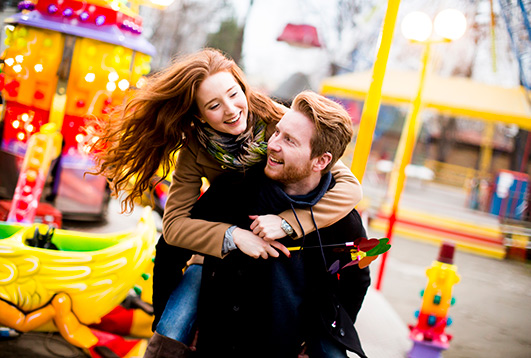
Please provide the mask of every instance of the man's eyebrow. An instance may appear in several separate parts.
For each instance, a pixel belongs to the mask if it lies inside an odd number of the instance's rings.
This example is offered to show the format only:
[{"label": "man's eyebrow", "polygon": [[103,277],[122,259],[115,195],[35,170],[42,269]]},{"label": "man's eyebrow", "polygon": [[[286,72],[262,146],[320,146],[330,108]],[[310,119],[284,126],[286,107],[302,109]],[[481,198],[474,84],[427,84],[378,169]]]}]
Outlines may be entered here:
[{"label": "man's eyebrow", "polygon": [[286,135],[289,139],[290,138],[291,141],[297,144],[301,143],[300,142],[300,140],[295,136],[289,133]]},{"label": "man's eyebrow", "polygon": [[[283,136],[290,138],[293,142],[298,143],[296,144],[300,143],[299,137],[298,139],[294,134],[294,133],[288,131],[284,131],[283,134]],[[276,126],[277,130],[281,130],[278,127],[278,123]]]}]

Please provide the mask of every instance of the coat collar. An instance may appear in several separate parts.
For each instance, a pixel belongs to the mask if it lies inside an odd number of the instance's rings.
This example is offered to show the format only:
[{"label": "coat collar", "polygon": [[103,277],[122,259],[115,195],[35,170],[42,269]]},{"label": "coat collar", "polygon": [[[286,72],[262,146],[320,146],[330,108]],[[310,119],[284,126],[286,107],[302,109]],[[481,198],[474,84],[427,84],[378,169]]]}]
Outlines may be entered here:
[{"label": "coat collar", "polygon": [[[281,187],[279,183],[272,180],[268,179],[268,184],[274,195],[277,195],[291,204],[296,207],[302,207],[313,206],[323,197],[327,190],[331,187],[333,183],[332,173],[328,172],[323,175],[317,187],[309,193],[305,195],[295,195],[291,196],[286,193]],[[268,193],[268,190],[264,191]]]}]

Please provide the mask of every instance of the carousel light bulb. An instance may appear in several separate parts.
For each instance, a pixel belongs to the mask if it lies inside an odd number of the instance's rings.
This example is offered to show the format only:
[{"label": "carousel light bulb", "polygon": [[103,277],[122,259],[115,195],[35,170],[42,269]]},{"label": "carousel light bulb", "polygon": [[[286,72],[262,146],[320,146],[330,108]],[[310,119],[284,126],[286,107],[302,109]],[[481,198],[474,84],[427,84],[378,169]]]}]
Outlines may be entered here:
[{"label": "carousel light bulb", "polygon": [[26,37],[28,34],[28,29],[26,27],[22,27],[18,29],[18,37]]},{"label": "carousel light bulb", "polygon": [[[115,55],[122,56],[124,53],[124,48],[121,46],[116,46],[115,48],[114,46],[113,52]],[[125,20],[124,23],[126,23],[129,21]]]},{"label": "carousel light bulb", "polygon": [[87,73],[85,77],[85,81],[91,83],[95,80],[95,74],[93,73]]},{"label": "carousel light bulb", "polygon": [[113,1],[111,4],[111,8],[116,11],[119,11],[120,9],[120,5],[118,1]]},{"label": "carousel light bulb", "polygon": [[98,26],[102,26],[105,22],[106,21],[106,17],[104,15],[100,15],[96,17],[95,24]]},{"label": "carousel light bulb", "polygon": [[20,126],[20,121],[16,120],[15,119],[12,123],[12,127],[15,129],[18,129]]},{"label": "carousel light bulb", "polygon": [[58,11],[58,7],[56,5],[52,4],[50,5],[49,5],[47,9],[48,11],[48,13],[53,14],[57,12]]},{"label": "carousel light bulb", "polygon": [[68,17],[72,16],[73,12],[72,8],[67,8],[63,11],[62,15],[63,13],[63,16]]},{"label": "carousel light bulb", "polygon": [[114,82],[118,80],[119,78],[119,74],[118,76],[117,72],[110,72],[108,76],[108,78],[110,82]]},{"label": "carousel light bulb", "polygon": [[22,70],[22,66],[20,64],[16,64],[18,65],[13,66],[13,70],[17,73],[21,72]]},{"label": "carousel light bulb", "polygon": [[107,91],[113,92],[112,91],[116,90],[116,86],[117,87],[115,83],[113,82],[108,82],[106,86]]},{"label": "carousel light bulb", "polygon": [[79,15],[80,20],[82,21],[86,21],[89,17],[89,16],[88,12],[85,11],[83,12]]},{"label": "carousel light bulb", "polygon": [[22,63],[24,59],[24,56],[22,55],[17,55],[15,58],[16,62],[18,63]]},{"label": "carousel light bulb", "polygon": [[34,67],[35,71],[38,72],[42,72],[43,70],[43,65],[41,64],[36,64]]},{"label": "carousel light bulb", "polygon": [[92,56],[96,55],[97,52],[97,48],[94,46],[89,46],[86,52],[88,56],[89,56],[93,57]]},{"label": "carousel light bulb", "polygon": [[26,46],[27,45],[27,41],[24,38],[20,37],[16,39],[16,46],[19,46],[17,47],[22,48]]},{"label": "carousel light bulb", "polygon": [[84,140],[84,136],[82,134],[78,134],[75,136],[75,140],[79,143],[80,143]]},{"label": "carousel light bulb", "polygon": [[142,88],[146,83],[146,79],[143,77],[141,78],[137,81],[136,86],[138,88]]},{"label": "carousel light bulb", "polygon": [[124,91],[129,88],[129,82],[125,79],[121,80],[118,84],[118,87],[123,91]]},{"label": "carousel light bulb", "polygon": [[21,119],[25,122],[27,122],[30,118],[28,113],[24,113],[21,115]]},{"label": "carousel light bulb", "polygon": [[23,132],[19,132],[17,135],[17,139],[21,141],[25,139],[25,134]]},{"label": "carousel light bulb", "polygon": [[9,58],[4,61],[8,66],[12,66],[14,64],[15,60],[13,58]]},{"label": "carousel light bulb", "polygon": [[30,124],[26,126],[26,130],[31,133],[32,131],[33,133],[34,128],[35,127],[31,124]]}]

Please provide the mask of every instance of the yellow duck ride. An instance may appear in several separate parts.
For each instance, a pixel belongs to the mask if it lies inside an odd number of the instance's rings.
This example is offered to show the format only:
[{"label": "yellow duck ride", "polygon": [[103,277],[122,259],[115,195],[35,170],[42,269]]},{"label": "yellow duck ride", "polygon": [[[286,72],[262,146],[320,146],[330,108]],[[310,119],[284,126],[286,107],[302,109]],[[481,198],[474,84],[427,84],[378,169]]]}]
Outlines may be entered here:
[{"label": "yellow duck ride", "polygon": [[140,277],[148,268],[154,254],[157,233],[151,209],[146,207],[136,229],[128,232],[108,234],[92,234],[51,228],[43,224],[23,225],[0,222],[0,324],[22,332],[26,332],[39,329],[49,331],[58,330],[69,343],[86,349],[97,343],[97,339],[86,325],[99,323],[101,317],[108,313],[123,301]]}]

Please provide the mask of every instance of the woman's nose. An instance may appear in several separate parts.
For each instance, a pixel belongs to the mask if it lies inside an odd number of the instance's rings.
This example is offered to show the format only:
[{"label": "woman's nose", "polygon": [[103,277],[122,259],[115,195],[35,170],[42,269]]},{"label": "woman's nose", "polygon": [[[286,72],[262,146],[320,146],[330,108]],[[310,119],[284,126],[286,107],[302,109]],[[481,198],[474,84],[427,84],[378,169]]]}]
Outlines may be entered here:
[{"label": "woman's nose", "polygon": [[225,113],[228,114],[233,114],[237,112],[236,106],[231,102],[230,101],[226,103],[225,108]]}]

